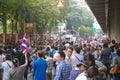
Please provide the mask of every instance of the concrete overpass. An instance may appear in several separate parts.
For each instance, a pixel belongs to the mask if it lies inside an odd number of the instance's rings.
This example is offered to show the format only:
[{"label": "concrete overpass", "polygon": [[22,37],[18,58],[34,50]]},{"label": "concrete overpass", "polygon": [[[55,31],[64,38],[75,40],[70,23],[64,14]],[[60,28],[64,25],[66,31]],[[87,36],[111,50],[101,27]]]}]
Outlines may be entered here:
[{"label": "concrete overpass", "polygon": [[102,28],[104,32],[108,34],[111,40],[114,39],[119,42],[120,42],[120,0],[86,0],[87,3],[91,9],[97,20],[101,26],[101,28]]}]

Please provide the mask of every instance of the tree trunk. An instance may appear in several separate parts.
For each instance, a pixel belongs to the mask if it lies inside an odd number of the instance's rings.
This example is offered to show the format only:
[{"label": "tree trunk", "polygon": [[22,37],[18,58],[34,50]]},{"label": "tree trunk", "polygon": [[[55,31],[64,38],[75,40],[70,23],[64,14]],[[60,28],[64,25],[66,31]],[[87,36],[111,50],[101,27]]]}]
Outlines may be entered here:
[{"label": "tree trunk", "polygon": [[17,25],[17,21],[15,21],[15,32],[18,33]]},{"label": "tree trunk", "polygon": [[21,28],[20,33],[24,33],[24,22],[21,18],[20,25]]},{"label": "tree trunk", "polygon": [[7,18],[5,13],[3,13],[2,21],[3,27],[3,32],[5,35],[4,39],[5,41],[4,40],[6,46],[6,33],[7,29],[6,31],[7,23]]},{"label": "tree trunk", "polygon": [[12,28],[12,35],[14,31],[14,22],[13,24],[14,20],[11,20]]},{"label": "tree trunk", "polygon": [[3,33],[6,34],[6,32],[7,20],[6,14],[3,13],[2,23],[3,25]]},{"label": "tree trunk", "polygon": [[17,29],[18,21],[18,16],[17,9],[14,17],[15,21],[15,27],[14,25],[15,29],[15,32],[18,33],[18,27]]}]

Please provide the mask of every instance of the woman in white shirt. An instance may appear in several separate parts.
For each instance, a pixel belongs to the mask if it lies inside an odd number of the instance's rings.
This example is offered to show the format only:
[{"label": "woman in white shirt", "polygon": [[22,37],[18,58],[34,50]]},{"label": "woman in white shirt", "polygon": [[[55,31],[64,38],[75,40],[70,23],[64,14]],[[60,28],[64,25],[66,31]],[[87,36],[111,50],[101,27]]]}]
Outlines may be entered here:
[{"label": "woman in white shirt", "polygon": [[77,80],[88,80],[88,78],[95,78],[98,74],[98,70],[95,66],[91,66],[87,71],[80,74],[76,79]]}]

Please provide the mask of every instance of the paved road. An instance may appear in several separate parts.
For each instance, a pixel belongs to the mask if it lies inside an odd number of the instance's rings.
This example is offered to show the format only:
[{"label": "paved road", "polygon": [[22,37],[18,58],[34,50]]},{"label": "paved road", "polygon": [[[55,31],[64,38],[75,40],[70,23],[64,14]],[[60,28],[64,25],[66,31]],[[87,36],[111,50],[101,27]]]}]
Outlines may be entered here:
[{"label": "paved road", "polygon": [[31,71],[28,75],[28,80],[33,80],[33,75]]}]

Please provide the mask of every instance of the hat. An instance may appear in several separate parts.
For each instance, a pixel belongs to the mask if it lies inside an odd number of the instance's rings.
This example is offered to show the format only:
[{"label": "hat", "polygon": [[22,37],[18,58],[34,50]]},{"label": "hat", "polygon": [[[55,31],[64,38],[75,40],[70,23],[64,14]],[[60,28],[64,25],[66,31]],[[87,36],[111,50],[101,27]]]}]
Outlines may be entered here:
[{"label": "hat", "polygon": [[89,67],[88,66],[86,62],[79,62],[77,65],[77,67],[81,67],[79,66],[84,65],[85,67]]}]

